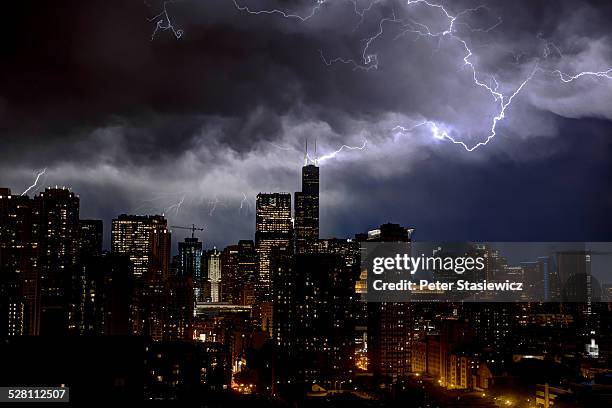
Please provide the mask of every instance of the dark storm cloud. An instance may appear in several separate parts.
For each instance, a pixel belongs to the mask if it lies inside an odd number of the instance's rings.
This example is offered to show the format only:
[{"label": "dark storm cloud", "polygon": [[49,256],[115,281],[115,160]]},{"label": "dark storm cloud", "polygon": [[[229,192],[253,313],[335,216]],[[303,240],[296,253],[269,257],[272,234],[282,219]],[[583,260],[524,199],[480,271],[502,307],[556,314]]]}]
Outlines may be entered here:
[{"label": "dark storm cloud", "polygon": [[[497,82],[507,96],[538,67],[538,72],[510,106],[493,142],[470,154],[458,146],[433,138],[426,127],[401,136],[391,132],[395,125],[409,126],[432,119],[453,135],[471,145],[486,138],[499,106],[486,90],[474,85],[471,70],[462,62],[467,52],[455,37],[432,38],[405,31],[421,21],[433,30],[443,31],[450,21],[437,9],[398,1],[378,1],[362,19],[353,10],[366,8],[370,1],[329,0],[306,22],[275,15],[254,15],[238,11],[232,1],[182,1],[166,3],[171,22],[185,33],[179,40],[168,29],[151,38],[156,23],[146,20],[162,11],[162,2],[95,1],[91,2],[21,2],[3,7],[8,18],[0,28],[4,51],[0,68],[0,184],[19,190],[31,184],[36,169],[47,168],[43,183],[69,185],[82,195],[83,214],[108,219],[121,212],[165,212],[173,223],[206,223],[212,241],[221,244],[252,234],[254,197],[259,191],[297,190],[304,139],[318,137],[320,157],[345,145],[360,146],[367,139],[366,150],[345,150],[322,163],[323,229],[327,235],[347,235],[391,219],[417,227],[424,237],[490,239],[492,230],[512,226],[483,220],[514,209],[509,191],[520,197],[540,197],[553,206],[516,207],[516,233],[498,239],[545,236],[527,234],[521,216],[556,234],[562,218],[574,217],[571,231],[578,236],[606,237],[596,219],[612,206],[609,187],[612,80],[590,77],[564,85],[554,69],[571,74],[586,70],[599,71],[612,67],[612,42],[608,27],[612,17],[612,6],[608,2],[492,1],[456,20],[456,34],[468,42],[481,82]],[[596,211],[586,212],[590,199],[564,199],[561,190],[578,184],[568,169],[575,169],[584,184],[598,193]],[[304,16],[310,14],[314,1],[242,1],[253,10],[278,7]],[[382,29],[381,34],[371,41],[367,54],[376,54],[378,69],[362,70],[364,41]],[[480,1],[444,2],[451,14],[480,5]],[[521,179],[530,180],[534,171],[551,180],[548,189],[530,181],[518,192]],[[325,64],[338,58],[355,63]],[[448,179],[465,173],[465,181]],[[456,199],[465,183],[463,199]],[[388,21],[393,15],[404,24]],[[384,217],[374,209],[385,207]]]},{"label": "dark storm cloud", "polygon": [[[447,152],[436,151],[429,159],[420,161],[408,177],[395,177],[391,185],[367,182],[369,193],[378,199],[354,201],[353,205],[365,219],[358,220],[346,210],[329,206],[322,216],[323,220],[341,225],[344,230],[357,230],[363,225],[374,225],[386,214],[394,214],[403,224],[416,227],[415,237],[419,240],[442,241],[573,241],[610,241],[611,220],[608,215],[612,201],[612,173],[609,160],[612,149],[610,138],[611,126],[598,121],[578,123],[574,120],[563,120],[565,141],[556,144],[551,155],[550,139],[533,137],[523,144],[523,149],[550,155],[544,160],[515,161],[497,151],[485,162],[473,161],[467,162]],[[334,177],[348,180],[347,190],[358,191],[363,188],[364,180],[350,177],[351,168],[345,173]],[[588,144],[573,136],[579,132],[590,139]],[[444,161],[444,169],[438,166]]]}]

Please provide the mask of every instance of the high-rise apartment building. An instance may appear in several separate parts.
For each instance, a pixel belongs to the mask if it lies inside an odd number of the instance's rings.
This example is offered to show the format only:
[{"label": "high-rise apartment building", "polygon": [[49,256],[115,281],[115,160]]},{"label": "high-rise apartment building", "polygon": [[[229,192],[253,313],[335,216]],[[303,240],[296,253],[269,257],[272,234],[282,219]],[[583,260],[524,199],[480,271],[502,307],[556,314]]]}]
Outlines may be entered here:
[{"label": "high-rise apartment building", "polygon": [[189,341],[193,339],[194,296],[192,277],[188,276],[177,276],[169,278],[166,283],[167,301],[167,305],[164,322],[165,323],[164,332],[164,339],[170,341]]},{"label": "high-rise apartment building", "polygon": [[354,366],[355,296],[353,288],[359,273],[359,265],[353,262],[348,262],[341,251],[336,252],[329,248],[330,252],[309,253],[293,255],[287,248],[276,248],[273,252],[271,265],[274,272],[273,285],[273,338],[281,357],[276,373],[276,384],[285,385],[296,383],[317,384],[327,387],[332,386],[332,381],[348,381]]},{"label": "high-rise apartment building", "polygon": [[64,334],[67,329],[71,331],[76,330],[76,305],[77,301],[74,297],[74,282],[79,244],[80,231],[79,214],[79,197],[67,188],[48,188],[34,198],[34,204],[38,212],[40,256],[41,324],[41,334]]},{"label": "high-rise apartment building", "polygon": [[101,255],[103,244],[103,220],[86,219],[86,220],[79,220],[79,227],[80,231],[79,236],[79,250],[82,255]]},{"label": "high-rise apartment building", "polygon": [[[16,285],[20,288],[23,305],[15,304],[9,307],[19,309],[23,308],[23,334],[34,335],[39,334],[40,290],[39,236],[38,229],[39,225],[38,214],[34,201],[27,196],[13,195],[9,188],[0,188],[0,268],[3,272],[13,274],[17,281],[9,284],[7,279],[6,289],[14,290]],[[8,301],[6,307],[8,313],[9,308]]]},{"label": "high-rise apartment building", "polygon": [[271,293],[271,284],[270,257],[273,249],[277,247],[290,247],[292,234],[291,205],[291,195],[288,193],[261,193],[257,195],[256,208],[256,230],[255,237],[256,249],[259,260],[258,295],[261,299],[269,298]]},{"label": "high-rise apartment building", "polygon": [[[370,370],[377,376],[393,379],[406,375],[411,369],[412,325],[412,305],[408,303],[385,302],[375,303],[367,303],[367,322],[368,356]],[[361,234],[357,237],[366,241],[381,242],[410,243],[412,230],[396,224],[387,223],[374,230],[370,230],[367,234]]]},{"label": "high-rise apartment building", "polygon": [[147,273],[157,275],[163,279],[168,278],[170,265],[170,232],[168,231],[166,219],[160,215],[147,216],[123,214],[112,221],[111,249],[113,253],[127,254],[134,265],[134,274],[138,279]]},{"label": "high-rise apartment building", "polygon": [[201,300],[202,296],[202,281],[203,277],[202,272],[202,255],[203,251],[202,247],[202,243],[198,238],[193,237],[189,238],[185,238],[184,242],[179,242],[178,247],[180,262],[178,276],[184,278],[191,278],[193,289],[193,298],[196,300]]},{"label": "high-rise apartment building", "polygon": [[113,253],[127,255],[134,266],[135,286],[134,305],[132,309],[132,332],[141,335],[147,335],[156,341],[163,340],[166,314],[166,282],[169,276],[171,251],[171,234],[167,227],[167,220],[161,215],[144,216],[123,214],[112,221],[111,247]]},{"label": "high-rise apartment building", "polygon": [[127,255],[104,253],[104,254],[83,256],[79,263],[79,279],[80,277],[78,312],[78,333],[88,335],[129,335],[132,331],[132,309],[134,298],[134,283],[133,266]]}]

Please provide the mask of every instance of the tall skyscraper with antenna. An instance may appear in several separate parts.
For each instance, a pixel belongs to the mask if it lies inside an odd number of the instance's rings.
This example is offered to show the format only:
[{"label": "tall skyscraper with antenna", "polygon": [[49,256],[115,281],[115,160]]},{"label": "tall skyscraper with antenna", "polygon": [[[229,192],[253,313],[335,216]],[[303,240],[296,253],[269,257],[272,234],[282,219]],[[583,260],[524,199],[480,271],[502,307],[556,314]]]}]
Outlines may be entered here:
[{"label": "tall skyscraper with antenna", "polygon": [[319,238],[319,171],[316,143],[315,139],[314,155],[314,159],[310,160],[308,154],[308,145],[307,140],[305,145],[304,162],[302,169],[302,191],[295,193],[295,226],[296,248],[297,253],[306,253],[316,243]]}]

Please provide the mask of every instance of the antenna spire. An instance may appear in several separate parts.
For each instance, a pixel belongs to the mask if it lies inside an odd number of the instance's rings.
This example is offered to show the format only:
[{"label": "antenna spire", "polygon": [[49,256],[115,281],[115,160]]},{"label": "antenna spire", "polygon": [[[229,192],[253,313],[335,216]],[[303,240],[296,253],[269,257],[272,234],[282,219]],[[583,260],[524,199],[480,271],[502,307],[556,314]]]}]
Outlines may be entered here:
[{"label": "antenna spire", "polygon": [[318,166],[318,162],[317,145],[317,138],[315,138],[314,147],[314,157],[315,157],[314,161],[314,165],[317,166]]},{"label": "antenna spire", "polygon": [[304,165],[305,167],[308,163],[308,138],[306,138],[305,141],[304,159]]}]

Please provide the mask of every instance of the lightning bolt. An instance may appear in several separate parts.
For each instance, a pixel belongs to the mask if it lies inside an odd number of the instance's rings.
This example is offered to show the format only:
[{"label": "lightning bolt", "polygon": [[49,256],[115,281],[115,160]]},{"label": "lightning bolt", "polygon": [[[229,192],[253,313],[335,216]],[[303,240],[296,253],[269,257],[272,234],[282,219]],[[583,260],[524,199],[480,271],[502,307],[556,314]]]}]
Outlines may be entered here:
[{"label": "lightning bolt", "polygon": [[439,139],[445,139],[464,148],[466,151],[471,152],[482,146],[486,145],[497,135],[496,127],[499,121],[505,119],[506,110],[511,104],[513,99],[533,77],[538,69],[537,64],[533,71],[510,96],[506,99],[502,93],[496,91],[498,84],[494,79],[495,86],[487,85],[474,79],[479,86],[484,86],[494,97],[500,104],[500,109],[498,113],[493,119],[489,134],[486,139],[471,146],[462,141],[458,140],[453,137],[446,131],[441,130],[439,125],[435,122],[427,120],[408,129],[398,125],[392,129],[395,131],[399,131],[403,133],[409,133],[416,128],[427,125],[430,129],[434,138]]},{"label": "lightning bolt", "polygon": [[592,71],[584,71],[574,75],[570,75],[562,72],[559,70],[554,70],[553,73],[559,76],[559,79],[564,83],[569,83],[584,76],[591,76],[612,79],[612,68],[605,71],[594,72]]},{"label": "lightning bolt", "polygon": [[169,206],[164,212],[165,213],[169,213],[173,208],[176,216],[178,216],[180,209],[184,201],[186,196],[184,195],[183,195],[179,202]]},{"label": "lightning bolt", "polygon": [[292,19],[296,19],[302,21],[306,21],[312,18],[317,12],[328,0],[317,0],[315,6],[312,7],[310,13],[304,16],[299,15],[290,13],[280,10],[276,9],[268,10],[252,10],[247,6],[243,6],[239,5],[237,1],[233,0],[235,7],[240,11],[245,12],[249,14],[256,15],[266,14],[271,15],[279,15],[285,18]]},{"label": "lightning bolt", "polygon": [[[369,51],[373,42],[383,35],[387,23],[401,24],[402,32],[396,39],[407,33],[413,33],[423,37],[441,38],[446,37],[454,39],[464,48],[465,52],[463,59],[464,66],[468,67],[471,71],[474,84],[486,90],[498,105],[497,113],[492,120],[489,134],[486,139],[471,146],[462,141],[456,139],[447,132],[440,130],[440,126],[435,122],[427,120],[409,129],[402,126],[395,126],[394,131],[409,132],[410,129],[427,125],[435,138],[440,139],[445,139],[455,144],[462,146],[465,150],[470,152],[489,143],[497,134],[496,129],[498,122],[505,118],[506,112],[512,101],[532,78],[537,70],[537,66],[512,94],[508,96],[498,91],[499,85],[496,79],[492,78],[488,84],[480,79],[475,66],[471,60],[473,53],[468,45],[467,41],[455,35],[455,25],[458,19],[464,15],[487,8],[483,5],[464,10],[455,15],[450,14],[443,5],[432,3],[426,0],[408,0],[406,5],[411,6],[419,4],[441,11],[448,21],[447,27],[441,31],[433,31],[425,24],[418,22],[406,22],[397,18],[394,8],[391,16],[383,18],[379,21],[377,32],[365,39],[361,54],[361,64],[351,59],[346,59],[339,57],[327,60],[320,49],[321,57],[325,65],[329,66],[339,63],[352,65],[354,69],[370,70],[378,68],[378,55]],[[279,10],[269,10],[253,11],[249,9],[249,14],[279,14],[284,17],[296,16]],[[495,25],[485,29],[474,29],[462,22],[473,31],[479,31],[488,32],[501,24],[503,20],[499,18]],[[303,21],[312,17],[324,2],[319,2],[306,18],[299,18]],[[344,148],[349,146],[343,146],[337,151],[321,157],[321,161],[334,157]],[[356,0],[353,2],[355,10],[362,20],[366,9],[360,14],[357,10]],[[367,9],[371,9],[377,2],[371,2]],[[240,7],[235,3],[239,10],[243,11],[244,7]]]},{"label": "lightning bolt", "polygon": [[[344,150],[364,150],[367,146],[367,139],[364,140],[361,146],[352,146],[343,144],[336,150],[324,155],[320,157],[311,157],[309,153],[306,154],[306,158],[311,162],[318,164],[328,160],[334,158]],[[301,151],[291,146],[283,146],[272,143],[269,144],[280,150],[285,151],[292,151],[302,155],[304,151]]]},{"label": "lightning bolt", "polygon": [[[503,20],[499,16],[496,23],[486,28],[474,28],[467,23],[460,21],[460,17],[488,8],[483,5],[463,10],[455,14],[450,13],[444,5],[425,0],[408,0],[404,3],[407,8],[420,6],[439,11],[447,23],[444,29],[435,32],[426,24],[412,20],[406,21],[397,17],[393,6],[391,15],[380,19],[377,32],[363,40],[364,45],[361,50],[361,61],[340,57],[326,58],[322,50],[318,50],[321,58],[326,67],[338,64],[352,65],[353,69],[367,71],[377,69],[379,65],[378,55],[374,52],[370,51],[372,44],[383,35],[386,26],[390,24],[399,25],[401,33],[395,37],[396,40],[408,34],[414,34],[418,37],[428,37],[438,40],[438,48],[442,39],[447,38],[456,42],[464,50],[463,67],[470,71],[473,84],[488,93],[495,107],[495,113],[491,120],[485,139],[471,145],[454,137],[446,130],[443,124],[427,119],[409,128],[399,125],[392,128],[396,135],[409,133],[420,127],[427,127],[435,139],[444,140],[460,146],[468,152],[472,152],[478,148],[487,145],[497,134],[497,125],[506,118],[506,113],[515,99],[538,72],[546,72],[555,74],[562,83],[567,84],[585,76],[612,79],[612,69],[601,71],[585,71],[574,74],[568,74],[559,70],[545,71],[539,67],[539,61],[512,93],[503,93],[496,78],[490,75],[487,80],[483,79],[472,60],[474,54],[466,39],[459,36],[456,29],[458,25],[465,26],[471,32],[489,32],[502,24]],[[315,17],[328,2],[328,0],[317,0],[307,13],[299,14],[277,9],[255,10],[245,5],[240,5],[237,0],[232,0],[236,10],[253,15],[274,15],[289,19],[305,22]],[[178,39],[182,33],[177,35],[169,17],[166,6],[167,0],[164,4],[162,12],[152,20],[157,21],[153,37],[159,30],[172,29]],[[360,10],[358,6],[358,0],[345,0],[353,5],[353,13],[360,18],[355,29],[363,23],[365,16],[374,6],[381,4],[385,0],[371,0],[368,5]],[[554,52],[563,57],[560,49],[552,43],[546,42],[544,49],[544,59]],[[319,158],[320,162],[334,157],[344,148],[351,148],[344,145],[337,151]],[[541,33],[537,36],[541,40]]]},{"label": "lightning bolt", "polygon": [[[248,199],[246,193],[242,193],[243,197],[240,203],[239,212],[239,214],[242,214],[243,207],[245,210],[245,214],[249,214],[248,213],[251,208],[251,204],[248,201]],[[246,204],[246,209],[245,207]]]},{"label": "lightning bolt", "polygon": [[353,30],[354,31],[355,31],[360,27],[364,20],[365,16],[373,7],[379,3],[383,2],[385,0],[372,0],[368,6],[363,8],[362,10],[358,10],[358,7],[357,0],[347,0],[354,4],[354,13],[359,16],[360,16],[360,18],[357,24]]},{"label": "lightning bolt", "polygon": [[[193,198],[191,192],[182,191],[175,193],[165,193],[157,195],[150,199],[144,201],[139,205],[131,210],[131,214],[139,211],[159,213],[174,216],[178,216],[185,202]],[[208,209],[208,215],[212,217],[219,206],[226,208],[230,205],[220,200],[217,195],[214,198],[207,201]],[[252,206],[248,199],[247,193],[242,193],[242,197],[239,201],[239,215],[244,210],[247,215]],[[170,201],[177,196],[181,197],[176,201]],[[227,199],[233,201],[233,197]]]},{"label": "lightning bolt", "polygon": [[329,66],[340,63],[352,65],[354,70],[358,69],[367,71],[378,68],[378,58],[376,53],[369,54],[369,48],[372,43],[384,33],[384,24],[388,22],[393,22],[397,23],[401,21],[395,17],[395,12],[394,10],[391,17],[387,17],[380,20],[378,32],[365,40],[365,45],[362,51],[362,55],[363,63],[361,64],[352,59],[345,59],[341,57],[337,57],[333,59],[327,60],[321,50],[319,50],[320,55],[325,65]]},{"label": "lightning bolt", "polygon": [[242,210],[243,206],[247,200],[247,197],[245,193],[243,193],[243,198],[240,204],[240,208],[238,209]]},{"label": "lightning bolt", "polygon": [[[563,54],[558,46],[552,42],[546,41],[544,47],[543,56],[546,60],[551,54],[556,53],[559,57],[563,57]],[[542,38],[541,34],[540,32],[537,36],[538,38]]]},{"label": "lightning bolt", "polygon": [[176,39],[180,39],[184,35],[184,30],[176,28],[173,24],[167,9],[167,4],[179,2],[176,0],[168,0],[163,2],[162,9],[160,13],[153,17],[147,20],[152,23],[154,23],[155,27],[153,32],[151,35],[151,41],[153,41],[159,31],[165,31],[170,30]]},{"label": "lightning bolt", "polygon": [[26,189],[21,195],[21,196],[25,196],[29,191],[36,187],[38,183],[41,176],[45,174],[47,169],[45,167],[42,171],[38,172],[35,179],[33,184]]},{"label": "lightning bolt", "polygon": [[209,216],[212,216],[216,208],[219,203],[219,200],[217,196],[215,196],[213,200],[209,200],[208,204],[209,206]]},{"label": "lightning bolt", "polygon": [[[173,210],[178,216],[178,212],[185,201],[188,193],[187,191],[180,191],[176,192],[162,193],[140,202],[140,204],[130,210],[131,213],[136,213],[141,210],[145,212],[150,211],[158,213],[166,214]],[[181,197],[177,202],[175,197]]]},{"label": "lightning bolt", "polygon": [[307,154],[307,158],[317,164],[336,157],[336,156],[344,150],[363,150],[366,148],[367,144],[367,140],[365,138],[364,141],[362,145],[360,146],[353,146],[343,145],[338,149],[337,150],[322,156],[321,157],[312,159]]},{"label": "lightning bolt", "polygon": [[[431,8],[439,9],[448,20],[448,25],[445,30],[434,32],[425,24],[414,22],[403,31],[414,33],[420,36],[439,38],[448,37],[458,42],[465,52],[463,59],[464,66],[470,70],[474,84],[486,90],[497,104],[497,113],[492,120],[488,135],[485,140],[470,146],[464,142],[456,139],[446,131],[440,129],[440,125],[430,120],[425,121],[409,129],[402,126],[396,126],[392,130],[408,133],[418,127],[427,125],[435,139],[445,139],[464,148],[467,152],[471,152],[480,147],[488,144],[497,134],[497,124],[505,118],[507,109],[515,98],[533,77],[538,69],[537,64],[530,74],[516,89],[513,93],[508,96],[498,91],[499,85],[495,78],[491,77],[489,83],[482,81],[471,58],[473,53],[466,40],[455,35],[455,26],[457,19],[466,14],[486,8],[482,6],[464,10],[455,15],[450,14],[444,6],[424,0],[408,0],[407,6],[421,4]],[[489,28],[481,30],[487,32],[503,22],[499,18],[497,23]]]},{"label": "lightning bolt", "polygon": [[[442,130],[442,125],[430,120],[426,120],[409,128],[399,125],[394,127],[393,131],[397,133],[409,133],[419,127],[427,126],[434,138],[447,141],[460,146],[469,152],[486,145],[497,135],[497,124],[506,117],[506,112],[515,98],[524,88],[537,72],[543,71],[537,63],[530,73],[511,94],[505,94],[499,91],[499,83],[493,76],[487,81],[482,80],[472,60],[473,52],[466,40],[458,36],[455,28],[458,24],[465,26],[472,32],[489,32],[504,22],[499,16],[497,22],[488,28],[474,28],[464,22],[458,21],[462,16],[487,8],[483,5],[461,11],[455,15],[451,14],[443,5],[424,0],[409,0],[404,4],[408,7],[419,5],[434,9],[438,9],[447,20],[446,28],[440,31],[432,31],[429,26],[420,22],[412,21],[408,22],[398,19],[394,9],[390,17],[383,18],[379,21],[378,30],[371,36],[365,39],[361,55],[362,62],[338,57],[331,59],[326,59],[321,49],[319,51],[324,64],[328,66],[339,63],[352,65],[354,69],[368,70],[377,69],[379,63],[377,54],[369,51],[373,42],[383,35],[387,23],[400,24],[402,31],[395,39],[409,33],[415,34],[419,37],[427,37],[441,39],[446,37],[456,41],[464,50],[463,65],[469,69],[474,84],[488,92],[497,107],[486,138],[470,146],[466,143],[451,136],[448,131]],[[591,76],[612,79],[612,69],[605,71],[585,71],[571,76],[558,70],[553,71],[563,83],[568,83],[585,76]],[[359,13],[356,1],[352,1],[355,13],[361,17],[358,24],[362,23],[365,12],[370,10],[379,1],[372,1],[368,7]],[[545,59],[552,53],[551,49],[562,56],[560,49],[551,42],[545,44],[544,55]],[[286,15],[278,10],[272,10],[270,14],[277,14]],[[333,152],[330,157],[335,157]],[[308,17],[314,15],[314,11]]]},{"label": "lightning bolt", "polygon": [[292,151],[299,152],[298,150],[290,146],[283,146],[270,142],[270,146],[271,145],[277,149],[285,151]]}]

